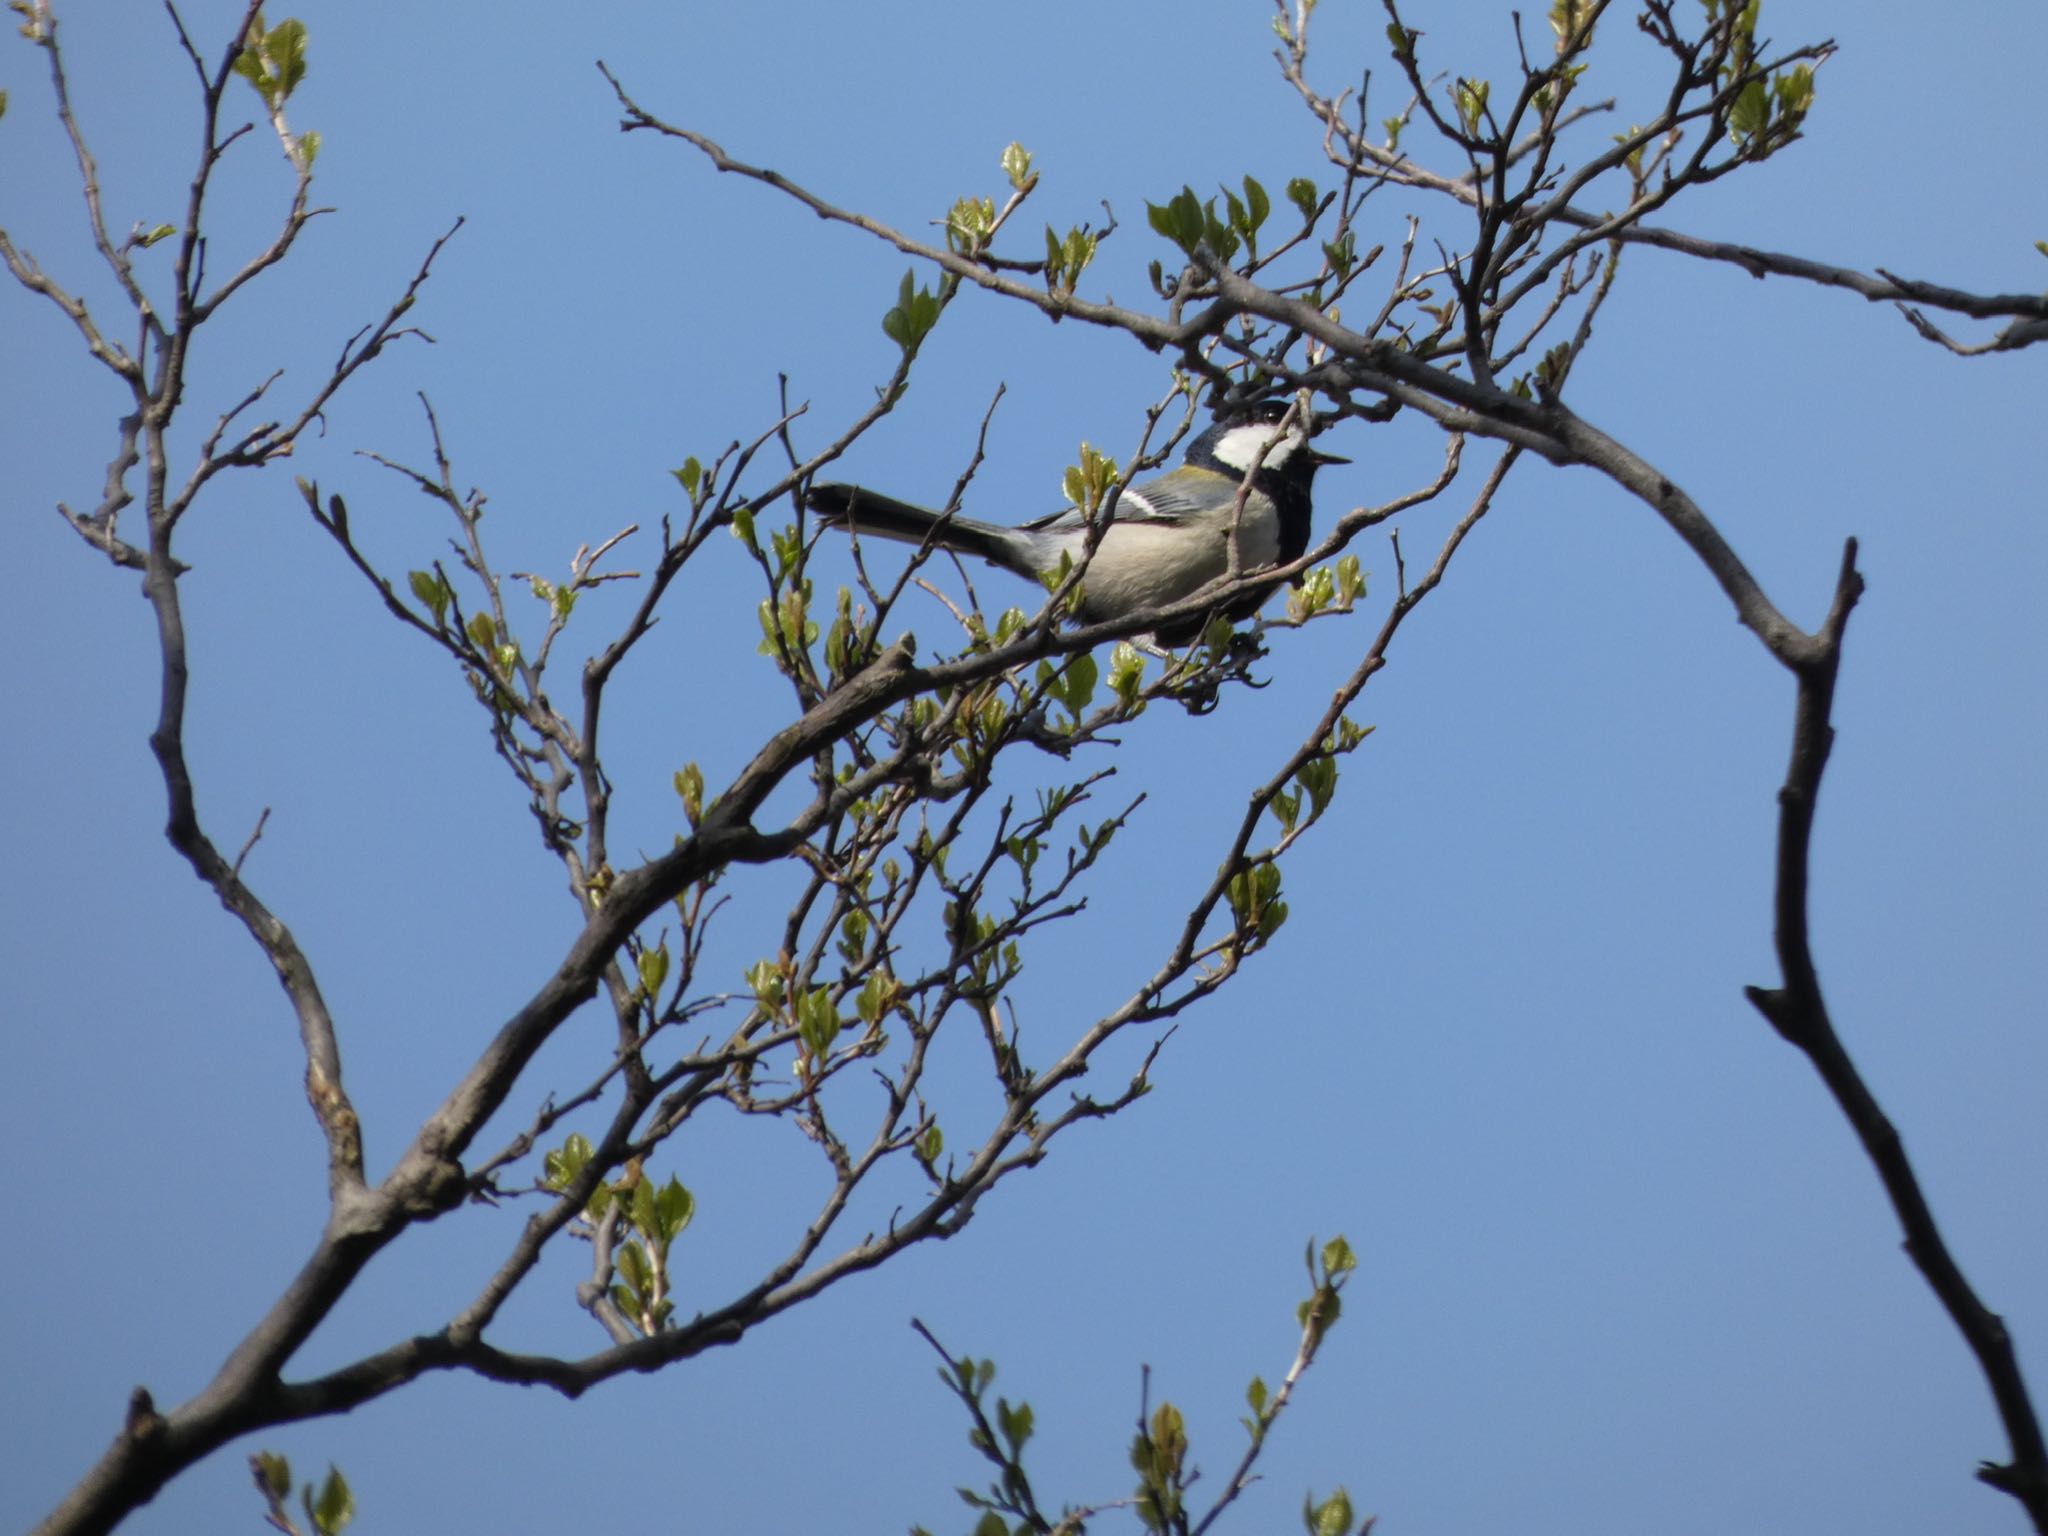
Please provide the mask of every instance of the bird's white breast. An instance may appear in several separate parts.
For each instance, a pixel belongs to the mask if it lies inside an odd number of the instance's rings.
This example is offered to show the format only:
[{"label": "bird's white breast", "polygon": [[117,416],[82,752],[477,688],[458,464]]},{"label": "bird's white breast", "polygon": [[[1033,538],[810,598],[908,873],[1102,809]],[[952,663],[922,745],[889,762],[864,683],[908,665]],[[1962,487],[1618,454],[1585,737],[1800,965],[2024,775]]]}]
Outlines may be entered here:
[{"label": "bird's white breast", "polygon": [[1240,520],[1230,505],[1200,518],[1171,523],[1136,520],[1113,522],[1106,530],[1083,577],[1085,612],[1093,619],[1177,602],[1226,574],[1231,567],[1230,550],[1234,521],[1237,550],[1236,569],[1242,574],[1274,563],[1278,556],[1278,522],[1270,510],[1248,504]]}]

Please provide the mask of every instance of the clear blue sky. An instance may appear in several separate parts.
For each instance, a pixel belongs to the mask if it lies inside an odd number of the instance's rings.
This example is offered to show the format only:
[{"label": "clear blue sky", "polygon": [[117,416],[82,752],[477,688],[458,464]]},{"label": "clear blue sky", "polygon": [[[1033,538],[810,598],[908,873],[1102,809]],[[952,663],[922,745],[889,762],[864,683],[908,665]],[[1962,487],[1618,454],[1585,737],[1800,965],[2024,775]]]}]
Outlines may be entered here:
[{"label": "clear blue sky", "polygon": [[[1969,1357],[1904,1258],[1877,1184],[1809,1070],[1743,1004],[1740,985],[1774,980],[1767,895],[1792,688],[1661,524],[1588,474],[1525,467],[1356,711],[1379,730],[1347,768],[1333,816],[1291,865],[1289,928],[1166,1048],[1153,1097],[991,1198],[964,1237],[850,1284],[726,1351],[578,1402],[451,1378],[221,1453],[132,1521],[138,1533],[260,1528],[241,1455],[261,1444],[349,1473],[367,1530],[964,1530],[952,1485],[982,1476],[909,1318],[1002,1367],[998,1388],[1037,1407],[1041,1489],[1057,1501],[1120,1497],[1141,1365],[1185,1412],[1212,1485],[1237,1455],[1243,1384],[1286,1365],[1304,1238],[1346,1232],[1362,1258],[1345,1315],[1231,1530],[1291,1529],[1304,1491],[1343,1482],[1390,1534],[2021,1530],[2019,1510],[1969,1477],[2005,1445]],[[346,494],[364,537],[399,571],[443,547],[425,502],[353,452],[424,460],[415,389],[429,392],[505,566],[533,571],[678,504],[666,470],[766,424],[784,371],[813,443],[867,401],[895,353],[879,329],[902,259],[617,123],[600,56],[648,106],[838,200],[913,230],[999,178],[1010,139],[1039,155],[1038,220],[1120,219],[1093,280],[1134,303],[1155,255],[1142,206],[1188,183],[1326,173],[1256,3],[509,7],[310,5],[311,65],[293,120],[324,135],[316,195],[336,208],[218,332],[189,406],[199,424],[279,365],[302,386],[398,292],[432,238],[466,215],[416,316],[439,344],[396,350],[350,390],[293,466],[222,482],[184,531],[201,812],[229,848],[271,807],[251,875],[321,968],[377,1171],[573,932],[573,910],[459,680],[386,618],[303,515],[292,471]],[[1845,535],[1860,536],[1870,590],[1852,625],[1816,854],[1816,941],[1835,1016],[1913,1152],[1965,1270],[2014,1328],[2037,1392],[2048,1389],[2048,951],[2045,924],[2042,354],[1961,362],[1862,300],[1634,252],[1573,388],[1576,407],[1686,485],[1796,619],[1819,619]],[[12,594],[0,608],[0,694],[13,727],[0,977],[0,1526],[37,1518],[102,1449],[135,1383],[174,1403],[197,1389],[311,1248],[325,1169],[290,1016],[257,953],[161,842],[151,629],[133,577],[91,557],[51,508],[96,499],[120,402],[59,316],[0,291],[0,533]],[[1806,143],[1679,206],[1684,229],[1994,292],[2041,287],[2048,11],[1989,0],[1945,8],[1817,3],[1774,7],[1780,42],[1835,36]],[[1123,785],[1154,797],[1070,930],[1019,991],[1026,1041],[1050,1049],[1126,994],[1180,918],[1160,894],[1208,874],[1244,796],[1357,660],[1393,586],[1386,543],[1364,542],[1365,611],[1276,641],[1272,688],[1195,723],[1150,714],[1115,757]],[[943,499],[996,385],[1007,384],[975,510],[1001,520],[1046,511],[1077,441],[1127,445],[1164,372],[1137,348],[970,295],[929,342],[905,408],[860,446],[850,473],[912,499]],[[733,546],[623,676],[611,745],[626,845],[666,847],[680,762],[727,771],[781,710]],[[115,226],[177,220],[197,130],[168,23],[151,6],[73,7],[64,35]],[[785,1248],[818,1172],[792,1136],[710,1123],[673,1160],[701,1212],[681,1251],[688,1310]],[[474,1209],[415,1234],[380,1261],[299,1362],[318,1370],[444,1320],[517,1219]],[[90,295],[78,202],[36,51],[0,38],[0,224]],[[1349,433],[1319,490],[1326,515],[1414,483],[1432,435],[1407,422]],[[1416,3],[1410,18],[1447,69],[1499,72],[1510,47],[1504,6]],[[274,148],[254,138],[229,163],[213,261],[260,238],[286,193]],[[501,1325],[510,1348],[595,1349],[566,1256]],[[1311,72],[1331,90],[1385,63],[1377,8],[1328,0]],[[737,986],[778,891],[740,882],[720,974]],[[594,1013],[563,1031],[522,1106],[606,1047]],[[1643,48],[1620,11],[1600,93],[1644,102]],[[1402,520],[1411,560],[1447,526],[1437,509]],[[233,7],[187,7],[212,52]],[[619,607],[594,603],[571,638],[605,635]]]}]

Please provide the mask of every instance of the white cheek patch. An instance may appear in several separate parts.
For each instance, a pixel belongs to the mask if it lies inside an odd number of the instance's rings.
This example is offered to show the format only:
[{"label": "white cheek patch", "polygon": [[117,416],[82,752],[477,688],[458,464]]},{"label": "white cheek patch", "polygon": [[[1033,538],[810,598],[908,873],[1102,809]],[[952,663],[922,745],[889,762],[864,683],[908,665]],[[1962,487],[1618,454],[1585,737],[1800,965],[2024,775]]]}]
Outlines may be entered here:
[{"label": "white cheek patch", "polygon": [[1289,458],[1305,444],[1306,436],[1298,427],[1292,428],[1284,435],[1276,435],[1274,425],[1251,423],[1231,429],[1216,444],[1215,453],[1218,460],[1242,473],[1251,469],[1255,463],[1267,470],[1279,471]]}]

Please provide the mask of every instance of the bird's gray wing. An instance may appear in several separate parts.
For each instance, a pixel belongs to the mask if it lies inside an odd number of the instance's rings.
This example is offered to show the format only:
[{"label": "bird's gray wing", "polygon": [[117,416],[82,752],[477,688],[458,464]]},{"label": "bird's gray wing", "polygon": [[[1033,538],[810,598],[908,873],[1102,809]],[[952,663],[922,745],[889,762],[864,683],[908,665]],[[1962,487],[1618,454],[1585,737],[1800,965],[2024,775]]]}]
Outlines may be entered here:
[{"label": "bird's gray wing", "polygon": [[[1206,514],[1213,514],[1220,503],[1227,506],[1236,488],[1226,477],[1192,466],[1182,466],[1166,474],[1126,488],[1118,498],[1114,512],[1116,522],[1182,523]],[[1088,521],[1079,509],[1071,507],[1021,525],[1036,532],[1063,532],[1084,530]]]}]

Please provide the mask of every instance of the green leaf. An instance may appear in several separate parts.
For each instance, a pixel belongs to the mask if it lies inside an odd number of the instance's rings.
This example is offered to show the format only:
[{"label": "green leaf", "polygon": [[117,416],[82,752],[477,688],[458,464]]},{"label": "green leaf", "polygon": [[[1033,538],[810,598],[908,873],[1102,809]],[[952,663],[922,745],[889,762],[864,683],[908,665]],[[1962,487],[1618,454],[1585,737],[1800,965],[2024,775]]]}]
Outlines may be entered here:
[{"label": "green leaf", "polygon": [[906,272],[900,285],[898,303],[885,314],[882,324],[885,333],[901,347],[907,357],[914,357],[922,342],[937,322],[940,305],[930,290],[916,287],[914,272]]},{"label": "green leaf", "polygon": [[957,251],[970,254],[977,253],[985,247],[995,227],[996,211],[993,201],[987,198],[965,197],[957,201],[947,216],[945,227],[949,246]]},{"label": "green leaf", "polygon": [[1226,886],[1226,896],[1241,931],[1262,944],[1275,934],[1288,915],[1287,905],[1278,899],[1281,888],[1281,872],[1271,861],[1253,865],[1233,876]]},{"label": "green leaf", "polygon": [[1263,1417],[1268,1399],[1268,1389],[1262,1378],[1255,1376],[1248,1385],[1246,1399],[1254,1414]]},{"label": "green leaf", "polygon": [[175,226],[165,223],[161,223],[151,229],[138,235],[135,243],[142,248],[148,248],[178,233]]},{"label": "green leaf", "polygon": [[472,616],[467,629],[468,636],[478,650],[488,653],[494,650],[497,644],[498,634],[495,623],[489,614],[479,613]]},{"label": "green leaf", "polygon": [[1080,446],[1080,463],[1066,467],[1062,475],[1062,490],[1069,501],[1086,515],[1093,516],[1119,478],[1119,470],[1114,458],[1101,453],[1084,441]]},{"label": "green leaf", "polygon": [[652,949],[643,949],[638,957],[637,967],[643,994],[651,1000],[656,1000],[670,968],[670,957],[665,945],[659,945]]},{"label": "green leaf", "polygon": [[1739,142],[1752,139],[1761,134],[1770,122],[1770,98],[1763,80],[1755,79],[1747,83],[1738,94],[1729,111],[1728,121],[1731,138]]},{"label": "green leaf", "polygon": [[1308,797],[1314,815],[1319,816],[1326,810],[1334,791],[1338,775],[1335,761],[1328,757],[1319,757],[1304,763],[1294,782]]},{"label": "green leaf", "polygon": [[1553,0],[1549,13],[1549,21],[1556,39],[1555,48],[1557,54],[1562,56],[1571,51],[1580,51],[1591,42],[1591,28],[1585,26],[1589,9],[1588,0]]},{"label": "green leaf", "polygon": [[841,1029],[841,1021],[829,987],[820,986],[809,990],[798,1003],[797,1020],[799,1036],[813,1058],[821,1064],[829,1054]]},{"label": "green leaf", "polygon": [[856,999],[856,1012],[863,1022],[871,1026],[879,1022],[884,1013],[894,1000],[897,988],[893,978],[878,971],[870,973]]},{"label": "green leaf", "polygon": [[782,971],[774,961],[763,959],[746,970],[745,978],[754,997],[765,1011],[772,1013],[780,1010],[785,994],[785,986]]},{"label": "green leaf", "polygon": [[1803,64],[1773,78],[1772,87],[1781,120],[1788,132],[1797,128],[1812,105],[1814,98],[1814,73],[1810,67]]},{"label": "green leaf", "polygon": [[1312,1494],[1304,1503],[1304,1522],[1310,1536],[1346,1536],[1353,1523],[1353,1509],[1347,1491],[1341,1487],[1320,1505],[1315,1504]]},{"label": "green leaf", "polygon": [[643,1177],[633,1187],[631,1198],[631,1217],[635,1228],[649,1244],[658,1245],[660,1241],[660,1225],[655,1190],[651,1180]]},{"label": "green leaf", "polygon": [[1270,197],[1259,182],[1247,175],[1243,179],[1248,218],[1248,235],[1255,235],[1267,220],[1271,209]]},{"label": "green leaf", "polygon": [[694,502],[697,498],[704,472],[703,464],[694,456],[689,456],[682,466],[670,471]]},{"label": "green leaf", "polygon": [[1305,222],[1313,221],[1319,208],[1320,196],[1315,183],[1307,177],[1293,177],[1288,182],[1285,189],[1287,198],[1301,213]]},{"label": "green leaf", "polygon": [[436,629],[443,626],[446,610],[453,594],[438,573],[413,569],[408,576],[409,585],[414,596],[431,611]]},{"label": "green leaf", "polygon": [[304,1492],[303,1501],[307,1515],[320,1536],[337,1536],[354,1520],[355,1508],[352,1493],[338,1468],[331,1465],[316,1498],[310,1483]]},{"label": "green leaf", "polygon": [[1292,832],[1298,822],[1301,801],[1299,795],[1280,792],[1272,796],[1271,807],[1284,832]]},{"label": "green leaf", "polygon": [[293,1484],[289,1461],[282,1453],[261,1451],[251,1456],[251,1464],[261,1487],[270,1497],[281,1500],[289,1496]]},{"label": "green leaf", "polygon": [[640,1299],[646,1297],[651,1289],[652,1273],[645,1252],[638,1243],[628,1241],[620,1245],[615,1253],[615,1267],[635,1295],[636,1310]]},{"label": "green leaf", "polygon": [[1483,80],[1477,81],[1458,79],[1454,92],[1454,102],[1462,124],[1469,135],[1477,136],[1481,131],[1490,92],[1490,83]]},{"label": "green leaf", "polygon": [[252,20],[241,51],[235,61],[232,69],[254,87],[273,111],[279,107],[303,79],[306,71],[306,28],[300,20],[290,19],[265,32],[260,10]]},{"label": "green leaf", "polygon": [[321,134],[310,130],[299,135],[295,141],[296,147],[307,169],[309,169],[318,155],[322,144]]},{"label": "green leaf", "polygon": [[1063,670],[1056,686],[1056,695],[1073,716],[1077,724],[1092,698],[1099,676],[1098,665],[1091,654],[1083,652],[1072,657]]},{"label": "green leaf", "polygon": [[1322,1253],[1322,1263],[1325,1276],[1331,1279],[1357,1269],[1356,1257],[1347,1240],[1340,1234],[1325,1244]]},{"label": "green leaf", "polygon": [[1110,687],[1127,709],[1136,703],[1142,687],[1147,658],[1136,647],[1127,642],[1119,642],[1111,653]]},{"label": "green leaf", "polygon": [[694,1195],[672,1175],[664,1186],[656,1193],[655,1202],[657,1229],[664,1247],[688,1227],[694,1216]]},{"label": "green leaf", "polygon": [[1010,1536],[1010,1528],[999,1514],[992,1509],[983,1514],[973,1530],[972,1536]]},{"label": "green leaf", "polygon": [[1336,569],[1336,586],[1338,600],[1341,606],[1348,608],[1360,597],[1364,595],[1366,589],[1365,578],[1357,555],[1347,554],[1340,557]]},{"label": "green leaf", "polygon": [[917,1138],[915,1150],[919,1158],[926,1164],[934,1164],[943,1151],[944,1141],[943,1133],[937,1122],[932,1122]]},{"label": "green leaf", "polygon": [[674,786],[683,803],[687,819],[694,828],[699,823],[702,814],[704,781],[702,772],[698,764],[692,761],[674,774]]},{"label": "green leaf", "polygon": [[550,1188],[559,1190],[567,1186],[589,1161],[593,1149],[587,1138],[579,1133],[572,1133],[561,1148],[549,1151],[544,1158],[544,1181]]},{"label": "green leaf", "polygon": [[1032,174],[1032,156],[1019,142],[1012,142],[1003,150],[1000,161],[1001,168],[1013,189],[1023,191]]},{"label": "green leaf", "polygon": [[1033,1434],[1034,1414],[1028,1403],[1020,1403],[1013,1408],[1006,1399],[998,1399],[996,1424],[1008,1445],[1013,1460]]},{"label": "green leaf", "polygon": [[8,93],[4,90],[0,90],[0,118],[4,118],[7,106],[8,98]]}]

